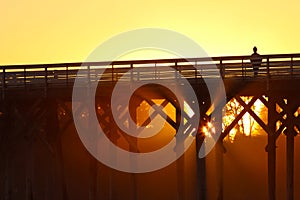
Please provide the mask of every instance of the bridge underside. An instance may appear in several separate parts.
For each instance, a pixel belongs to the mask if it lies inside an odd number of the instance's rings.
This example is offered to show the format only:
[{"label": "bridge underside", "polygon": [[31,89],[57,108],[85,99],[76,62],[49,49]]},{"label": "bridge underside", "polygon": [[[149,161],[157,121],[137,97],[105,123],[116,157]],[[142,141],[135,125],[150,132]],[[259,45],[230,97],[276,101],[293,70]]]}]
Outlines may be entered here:
[{"label": "bridge underside", "polygon": [[[2,165],[2,194],[13,199],[22,196],[33,196],[50,195],[54,191],[59,191],[56,195],[52,194],[53,199],[66,199],[72,195],[70,191],[70,180],[76,180],[66,177],[65,160],[64,154],[72,154],[63,145],[72,145],[63,141],[63,137],[68,137],[70,129],[75,132],[71,108],[72,87],[69,88],[48,88],[46,92],[44,88],[34,90],[6,91],[5,99],[1,101],[0,115],[2,160],[7,164]],[[223,171],[222,166],[224,150],[222,141],[238,123],[245,113],[249,113],[267,134],[268,142],[266,149],[268,156],[268,169],[269,199],[275,199],[276,193],[276,139],[283,133],[287,136],[286,148],[287,156],[286,165],[287,199],[293,199],[294,191],[294,138],[300,130],[300,120],[297,113],[300,105],[299,86],[296,80],[276,80],[270,81],[262,79],[251,79],[247,80],[224,80],[227,100],[236,99],[243,108],[233,121],[222,132],[221,139],[216,147],[218,166],[217,170],[218,178],[218,198],[223,199]],[[130,191],[122,191],[128,198],[138,199],[138,180],[140,176],[115,172],[99,163],[93,158],[87,154],[84,159],[88,163],[89,169],[86,189],[92,199],[103,197],[110,199],[118,198],[115,193],[117,183],[126,180],[130,182]],[[127,136],[120,131],[111,127],[115,127],[110,109],[110,97],[113,84],[99,86],[96,95],[96,107],[99,122],[105,129],[110,140],[127,150],[138,152],[137,145],[139,141]],[[196,198],[205,199],[207,194],[205,168],[205,159],[197,159],[198,176],[197,185],[193,187],[181,174],[187,173],[186,164],[183,157],[167,169],[176,174],[178,179],[173,187],[178,188],[174,198],[187,199]],[[170,116],[168,123],[174,135],[178,124],[177,118],[180,108],[176,103],[174,94],[167,89],[156,85],[148,85],[135,93],[136,102],[131,109],[131,116],[136,116],[136,110],[145,99],[148,104],[155,104],[154,100],[167,101],[161,105],[165,106],[170,105],[175,112],[175,116]],[[201,119],[200,126],[205,126],[208,118],[207,112],[212,104],[208,94],[208,90],[204,82],[199,80],[190,80],[197,96],[200,108]],[[25,148],[24,155],[27,159],[23,163],[26,169],[23,173],[24,181],[18,182],[16,177],[13,181],[9,178],[19,167],[10,168],[14,164],[10,158],[18,151]],[[268,108],[268,122],[263,121],[251,108],[258,99]],[[43,145],[44,157],[46,154],[48,168],[44,166],[43,171],[37,171],[38,148]],[[197,134],[196,153],[203,141],[203,135]],[[19,187],[18,184],[25,184],[26,188],[18,193],[14,192],[12,187]],[[53,175],[43,179],[35,178],[46,171]],[[77,112],[84,116],[84,108],[79,107]],[[48,191],[42,191],[39,187],[40,181]],[[247,102],[241,96],[252,96],[251,100]],[[154,176],[160,176],[166,171],[159,172]],[[83,149],[78,139],[74,140]],[[186,189],[185,183],[192,189]],[[24,147],[15,148],[16,144]],[[84,154],[82,149],[78,154]],[[103,191],[99,191],[100,184]],[[197,196],[190,196],[191,192]],[[102,173],[109,174],[103,177]],[[124,177],[118,180],[119,176]],[[103,186],[106,182],[109,185]]]},{"label": "bridge underside", "polygon": [[[287,79],[279,80],[281,79],[270,80],[264,77],[255,78],[251,77],[247,79],[227,79],[223,80],[226,92],[227,99],[230,100],[234,95],[238,94],[242,96],[251,96],[263,94],[267,95],[268,91],[272,91],[272,94],[287,95],[296,93],[300,91],[299,79]],[[5,96],[5,101],[15,100],[16,98],[21,99],[34,99],[44,97],[51,98],[58,98],[70,101],[72,98],[73,86],[74,85],[70,83],[68,87],[51,87],[47,88],[43,87],[39,87],[29,88],[31,87],[23,88],[23,87],[0,91],[1,96]],[[209,97],[207,87],[203,79],[188,79],[199,98],[205,98]],[[99,85],[95,96],[100,96],[106,97],[110,95],[114,87],[116,82],[107,82],[107,83]],[[82,90],[86,90],[85,86]],[[212,82],[214,80],[209,80]]]}]

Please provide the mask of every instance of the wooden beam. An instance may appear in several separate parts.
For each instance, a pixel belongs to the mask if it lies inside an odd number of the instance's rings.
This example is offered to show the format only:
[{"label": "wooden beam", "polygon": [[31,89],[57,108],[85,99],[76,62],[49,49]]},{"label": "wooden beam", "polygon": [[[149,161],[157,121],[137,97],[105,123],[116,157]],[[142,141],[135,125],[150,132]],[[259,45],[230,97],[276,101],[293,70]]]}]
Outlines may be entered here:
[{"label": "wooden beam", "polygon": [[286,154],[286,165],[287,163],[286,170],[287,175],[286,179],[287,183],[286,184],[287,194],[286,199],[289,200],[293,200],[294,198],[294,138],[293,129],[289,129],[287,133],[287,137]]},{"label": "wooden beam", "polygon": [[246,104],[238,95],[236,98],[236,99],[244,108],[254,119],[267,133],[268,131],[268,129],[264,122],[257,116],[251,108],[252,104],[251,106]]},{"label": "wooden beam", "polygon": [[268,154],[268,186],[269,200],[275,200],[276,198],[276,134],[275,136],[276,128],[276,122],[275,118],[276,110],[276,105],[274,97],[271,97],[271,95],[269,95],[268,100],[268,143],[266,149],[266,150]]},{"label": "wooden beam", "polygon": [[[239,114],[231,123],[226,129],[222,132],[221,137],[223,139],[228,135],[232,128],[234,128],[234,127],[238,122],[244,115],[247,111],[248,110],[244,108]],[[247,105],[246,107],[249,106],[247,107],[251,107],[255,102],[258,98],[257,96],[254,96]]]}]

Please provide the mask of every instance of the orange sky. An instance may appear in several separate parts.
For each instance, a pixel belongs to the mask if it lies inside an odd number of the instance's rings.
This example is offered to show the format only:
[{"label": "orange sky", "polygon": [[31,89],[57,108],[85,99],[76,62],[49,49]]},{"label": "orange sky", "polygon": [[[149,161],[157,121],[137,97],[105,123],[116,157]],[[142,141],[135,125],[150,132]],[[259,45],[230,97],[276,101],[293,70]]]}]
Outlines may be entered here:
[{"label": "orange sky", "polygon": [[[72,0],[0,0],[0,25],[1,29],[0,38],[0,64],[42,63],[75,62],[83,61],[95,47],[112,36],[125,31],[146,27],[167,28],[182,33],[194,40],[205,49],[210,56],[251,54],[253,45],[257,45],[260,54],[283,53],[300,53],[299,0],[288,0],[284,1],[274,0],[263,1],[259,0],[248,1],[236,0],[211,1],[191,0],[180,0],[166,1],[156,0],[148,1],[128,0],[124,1],[118,0],[88,0],[84,1]],[[147,54],[140,54],[138,58],[148,58]]]}]

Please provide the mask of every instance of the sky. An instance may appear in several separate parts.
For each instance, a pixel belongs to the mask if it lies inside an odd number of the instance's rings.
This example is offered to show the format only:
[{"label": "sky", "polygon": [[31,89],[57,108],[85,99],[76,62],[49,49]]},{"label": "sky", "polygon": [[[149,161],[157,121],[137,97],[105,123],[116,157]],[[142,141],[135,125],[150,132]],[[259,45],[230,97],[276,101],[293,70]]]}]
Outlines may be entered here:
[{"label": "sky", "polygon": [[[205,0],[177,0],[169,1],[153,0],[149,1],[131,0],[87,0],[83,1],[73,0],[0,0],[0,65],[15,64],[50,63],[73,62],[81,62],[100,44],[117,34],[139,28],[160,28],[169,29],[183,34],[197,42],[210,56],[243,55],[251,54],[253,46],[257,46],[260,54],[300,53],[300,15],[299,10],[300,0],[267,0],[263,1],[259,0],[246,1],[240,0]],[[138,55],[137,59],[153,59],[148,53]],[[165,55],[155,54],[155,59],[164,58]]]}]

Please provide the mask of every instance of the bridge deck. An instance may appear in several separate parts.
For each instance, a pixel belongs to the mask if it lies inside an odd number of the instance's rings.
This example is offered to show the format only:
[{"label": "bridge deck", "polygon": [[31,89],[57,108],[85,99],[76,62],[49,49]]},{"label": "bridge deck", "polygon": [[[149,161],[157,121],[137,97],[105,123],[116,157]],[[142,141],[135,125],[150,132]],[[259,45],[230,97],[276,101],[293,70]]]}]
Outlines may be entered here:
[{"label": "bridge deck", "polygon": [[[68,89],[72,88],[76,77],[83,80],[89,80],[84,82],[85,86],[90,82],[97,81],[101,84],[109,84],[119,81],[138,81],[155,80],[164,81],[180,79],[179,73],[186,78],[193,84],[199,83],[201,79],[210,79],[222,77],[226,85],[254,82],[260,85],[268,87],[270,82],[280,83],[289,81],[293,83],[300,78],[300,54],[279,54],[275,55],[262,55],[262,62],[258,76],[254,77],[253,69],[250,60],[250,56],[234,56],[206,58],[176,59],[146,60],[125,61],[103,62],[47,64],[29,65],[20,65],[0,66],[0,86],[2,99],[8,94],[12,94],[17,92],[47,91],[53,89]],[[82,73],[76,74],[80,68]],[[98,75],[103,72],[102,76]],[[127,73],[130,69],[131,73]]]}]

